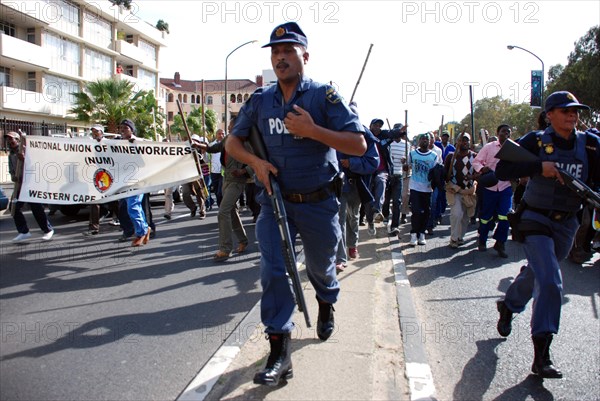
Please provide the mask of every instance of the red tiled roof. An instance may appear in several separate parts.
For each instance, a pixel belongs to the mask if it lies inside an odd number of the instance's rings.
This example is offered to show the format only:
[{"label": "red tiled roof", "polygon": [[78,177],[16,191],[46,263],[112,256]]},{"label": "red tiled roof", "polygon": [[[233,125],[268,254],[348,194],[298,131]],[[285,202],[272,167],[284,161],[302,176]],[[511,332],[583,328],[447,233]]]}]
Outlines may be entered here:
[{"label": "red tiled roof", "polygon": [[[179,86],[174,85],[175,80],[171,78],[160,78],[160,84],[169,89],[182,92],[188,92],[199,93],[201,90],[202,80],[193,81],[185,80],[180,80]],[[235,79],[231,80],[227,79],[227,90],[233,92],[243,91],[246,92],[252,92],[259,87],[256,83],[248,79]],[[224,80],[204,80],[204,92],[220,92],[224,91]]]}]

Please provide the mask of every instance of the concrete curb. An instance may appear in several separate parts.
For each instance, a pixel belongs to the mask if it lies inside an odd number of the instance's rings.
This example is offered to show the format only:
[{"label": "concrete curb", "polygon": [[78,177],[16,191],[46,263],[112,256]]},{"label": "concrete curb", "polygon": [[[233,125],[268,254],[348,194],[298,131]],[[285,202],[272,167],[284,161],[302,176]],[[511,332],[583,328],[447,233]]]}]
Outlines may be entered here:
[{"label": "concrete curb", "polygon": [[435,388],[431,370],[423,343],[420,336],[420,323],[417,314],[408,277],[404,258],[400,249],[400,242],[397,237],[391,237],[390,242],[392,250],[392,261],[394,269],[398,307],[398,315],[402,338],[406,368],[406,376],[409,382],[410,400],[435,400]]},{"label": "concrete curb", "polygon": [[[247,327],[251,324],[255,324],[260,321],[260,300],[250,311],[228,337],[221,347],[215,353],[202,369],[198,373],[178,397],[177,401],[202,401],[210,392],[223,374],[234,360],[244,345],[251,337],[245,330],[236,330],[240,327]],[[243,335],[241,339],[240,332]]]}]

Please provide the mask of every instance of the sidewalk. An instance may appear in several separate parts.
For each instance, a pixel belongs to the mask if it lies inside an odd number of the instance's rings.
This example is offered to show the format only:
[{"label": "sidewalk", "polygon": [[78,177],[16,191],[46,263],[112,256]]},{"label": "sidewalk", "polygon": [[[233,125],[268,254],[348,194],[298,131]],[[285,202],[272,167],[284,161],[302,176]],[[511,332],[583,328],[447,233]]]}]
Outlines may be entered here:
[{"label": "sidewalk", "polygon": [[[377,237],[367,235],[366,227],[361,227],[360,258],[349,262],[348,267],[338,276],[342,288],[339,301],[335,305],[336,332],[325,342],[318,339],[315,330],[317,315],[317,304],[314,291],[301,270],[305,287],[305,294],[313,327],[306,327],[302,314],[295,313],[296,328],[292,335],[292,356],[295,377],[274,388],[253,384],[253,375],[263,368],[269,351],[269,346],[264,334],[258,306],[253,309],[237,331],[235,341],[227,341],[222,348],[181,395],[179,400],[376,400],[404,400],[420,398],[419,392],[429,384],[413,380],[416,365],[417,376],[422,374],[421,363],[410,363],[425,357],[421,344],[403,343],[400,329],[403,318],[414,322],[416,318],[401,254],[392,251],[392,246],[398,246],[397,237],[388,238],[386,227],[378,225]],[[248,339],[239,346],[239,332],[248,331]],[[426,364],[425,379],[430,379],[430,372]],[[226,369],[220,374],[219,366]],[[409,361],[408,371],[405,361]]]}]

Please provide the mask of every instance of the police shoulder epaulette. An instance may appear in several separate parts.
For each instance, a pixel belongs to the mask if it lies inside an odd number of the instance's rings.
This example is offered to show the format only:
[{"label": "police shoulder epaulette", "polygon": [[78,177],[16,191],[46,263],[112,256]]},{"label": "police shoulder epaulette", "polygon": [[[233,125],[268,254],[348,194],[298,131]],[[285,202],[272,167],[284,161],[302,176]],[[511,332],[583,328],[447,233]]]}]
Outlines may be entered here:
[{"label": "police shoulder epaulette", "polygon": [[336,89],[329,85],[326,85],[326,98],[330,103],[334,104],[338,103],[342,101],[341,97],[336,90]]}]

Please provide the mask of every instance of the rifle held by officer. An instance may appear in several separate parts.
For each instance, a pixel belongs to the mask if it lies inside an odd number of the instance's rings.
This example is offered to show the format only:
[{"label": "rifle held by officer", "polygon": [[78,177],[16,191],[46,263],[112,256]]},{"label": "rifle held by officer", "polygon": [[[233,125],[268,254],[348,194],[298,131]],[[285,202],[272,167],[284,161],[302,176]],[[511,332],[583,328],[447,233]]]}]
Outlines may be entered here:
[{"label": "rifle held by officer", "polygon": [[[307,327],[311,327],[310,317],[309,317],[299,275],[296,262],[296,258],[287,220],[287,217],[281,191],[277,181],[274,176],[270,174],[269,180],[272,190],[270,197],[275,217],[279,227],[283,257],[287,273],[292,283],[293,292],[298,306],[298,310],[303,313]],[[256,156],[264,160],[268,160],[268,156],[266,150],[261,134],[256,126],[253,126],[250,132],[249,141]]]},{"label": "rifle held by officer", "polygon": [[[594,191],[581,180],[575,177],[563,169],[557,168],[565,184],[587,203],[596,208],[600,208],[600,195]],[[512,162],[529,162],[538,161],[539,158],[527,150],[523,148],[511,139],[507,139],[495,157],[501,160]]]}]

